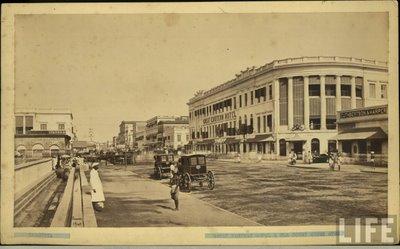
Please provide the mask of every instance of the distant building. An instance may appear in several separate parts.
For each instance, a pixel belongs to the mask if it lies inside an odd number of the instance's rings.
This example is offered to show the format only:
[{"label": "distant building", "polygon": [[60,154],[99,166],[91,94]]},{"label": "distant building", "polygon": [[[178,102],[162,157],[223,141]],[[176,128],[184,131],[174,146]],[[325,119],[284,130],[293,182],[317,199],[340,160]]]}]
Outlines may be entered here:
[{"label": "distant building", "polygon": [[183,148],[183,147],[188,141],[189,136],[188,127],[189,121],[188,116],[155,116],[147,121],[145,133],[145,139],[142,150],[150,152],[158,149],[162,149],[166,148],[175,149]]},{"label": "distant building", "polygon": [[73,126],[73,115],[69,110],[53,109],[20,109],[15,111],[15,151],[27,157],[33,157],[38,158],[54,156],[60,154],[69,154],[71,150],[71,141],[76,139]]},{"label": "distant building", "polygon": [[240,72],[235,78],[206,91],[199,91],[188,102],[190,120],[189,125],[192,150],[210,151],[223,154],[231,152],[243,153],[254,152],[261,153],[267,158],[286,157],[292,149],[301,157],[307,150],[316,153],[326,153],[338,147],[336,141],[333,137],[337,134],[337,112],[347,110],[387,104],[388,78],[388,71],[387,62],[348,57],[326,56],[314,56],[312,57],[291,58],[273,61],[257,68],[253,67]]},{"label": "distant building", "polygon": [[74,141],[72,144],[73,152],[77,154],[87,153],[94,152],[97,148],[97,147],[96,143],[87,141]]},{"label": "distant building", "polygon": [[126,150],[127,149],[132,149],[136,147],[137,147],[135,139],[136,137],[136,133],[141,131],[145,129],[146,123],[145,121],[122,121],[120,125],[120,129],[117,141],[118,146],[119,145],[125,145]]}]

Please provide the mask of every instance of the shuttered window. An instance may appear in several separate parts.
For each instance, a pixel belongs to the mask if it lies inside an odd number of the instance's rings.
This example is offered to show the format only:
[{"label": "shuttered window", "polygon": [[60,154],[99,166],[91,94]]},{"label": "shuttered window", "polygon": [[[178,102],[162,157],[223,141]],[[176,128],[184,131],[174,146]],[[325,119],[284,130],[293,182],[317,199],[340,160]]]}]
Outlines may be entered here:
[{"label": "shuttered window", "polygon": [[326,98],[326,114],[329,115],[335,116],[336,115],[336,111],[335,98]]},{"label": "shuttered window", "polygon": [[310,98],[309,102],[310,104],[310,116],[315,117],[319,117],[321,113],[321,107],[320,98]]},{"label": "shuttered window", "polygon": [[16,124],[15,127],[16,125],[15,129],[16,127],[15,133],[18,134],[23,134],[23,116],[16,116],[15,119],[15,123]]},{"label": "shuttered window", "polygon": [[351,77],[349,76],[341,76],[340,79],[341,84],[349,84],[350,86],[351,82]]},{"label": "shuttered window", "polygon": [[369,86],[369,97],[372,98],[376,98],[376,88],[374,83],[370,83]]},{"label": "shuttered window", "polygon": [[280,125],[287,125],[288,123],[288,82],[286,78],[282,79],[279,79],[279,98],[280,96],[279,103],[279,111],[280,121]]},{"label": "shuttered window", "polygon": [[293,124],[298,124],[303,125],[304,123],[304,81],[303,77],[294,77],[293,80]]},{"label": "shuttered window", "polygon": [[342,110],[347,110],[351,109],[351,99],[347,98],[342,98],[341,100],[341,104]]}]

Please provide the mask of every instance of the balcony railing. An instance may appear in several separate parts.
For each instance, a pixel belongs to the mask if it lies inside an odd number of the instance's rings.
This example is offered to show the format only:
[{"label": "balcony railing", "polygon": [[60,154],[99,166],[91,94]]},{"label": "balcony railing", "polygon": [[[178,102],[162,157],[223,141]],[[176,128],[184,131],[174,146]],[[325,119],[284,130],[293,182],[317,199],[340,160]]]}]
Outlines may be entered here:
[{"label": "balcony railing", "polygon": [[320,124],[310,124],[310,130],[320,130],[321,126]]},{"label": "balcony railing", "polygon": [[66,131],[64,130],[29,130],[31,131],[26,131],[26,134],[33,135],[65,135],[66,133]]}]

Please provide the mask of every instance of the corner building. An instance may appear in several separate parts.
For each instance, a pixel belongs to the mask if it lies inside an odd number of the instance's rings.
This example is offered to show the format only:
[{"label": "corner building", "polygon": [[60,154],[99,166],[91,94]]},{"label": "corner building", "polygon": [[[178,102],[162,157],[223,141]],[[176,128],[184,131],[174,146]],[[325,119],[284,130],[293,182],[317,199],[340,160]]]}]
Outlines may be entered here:
[{"label": "corner building", "polygon": [[292,149],[301,157],[307,152],[326,153],[331,150],[337,148],[337,126],[336,119],[338,111],[387,104],[388,74],[387,62],[346,57],[317,56],[313,57],[290,58],[274,61],[258,68],[252,67],[240,72],[235,78],[225,83],[206,91],[199,91],[188,101],[189,111],[189,118],[190,144],[193,151],[210,151],[216,153],[223,153],[236,152],[243,153],[256,152],[264,154],[264,158],[275,158],[287,155]]}]

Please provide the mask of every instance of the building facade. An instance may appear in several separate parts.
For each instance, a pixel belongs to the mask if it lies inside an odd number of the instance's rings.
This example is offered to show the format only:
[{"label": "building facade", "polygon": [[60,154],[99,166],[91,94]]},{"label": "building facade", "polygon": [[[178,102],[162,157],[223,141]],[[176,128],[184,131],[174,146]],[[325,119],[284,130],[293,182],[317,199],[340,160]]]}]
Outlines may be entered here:
[{"label": "building facade", "polygon": [[188,101],[189,111],[189,117],[190,143],[193,150],[210,151],[217,153],[223,153],[236,152],[241,153],[258,152],[273,158],[286,156],[293,149],[301,159],[305,152],[324,153],[337,148],[337,142],[333,138],[337,133],[337,111],[387,104],[388,72],[387,63],[377,61],[346,57],[335,57],[319,56],[311,57],[292,58],[274,61],[258,68],[252,67],[240,72],[235,78],[225,83],[206,91],[199,91]]},{"label": "building facade", "polygon": [[141,131],[145,129],[146,123],[145,121],[122,121],[119,126],[120,130],[118,135],[117,144],[120,145],[125,145],[126,150],[127,149],[132,149],[136,147],[137,147],[135,139],[136,137],[136,133]]},{"label": "building facade", "polygon": [[70,153],[71,149],[71,140],[75,140],[76,136],[74,132],[73,121],[73,114],[68,110],[44,109],[21,110],[15,110],[15,151],[29,158],[30,157],[40,158],[53,156],[57,154],[61,154]]},{"label": "building facade", "polygon": [[371,159],[374,158],[374,163],[377,165],[387,165],[388,153],[388,105],[381,105],[379,106],[373,106],[364,108],[360,108],[352,110],[340,111],[338,114],[338,135],[335,137],[338,142],[338,149],[342,152],[345,162],[352,163],[372,163]]},{"label": "building facade", "polygon": [[188,141],[188,132],[189,118],[186,116],[155,116],[147,121],[144,137],[140,143],[143,144],[143,148],[140,150],[150,152],[159,149],[169,148],[172,149],[178,149],[183,147]]}]

